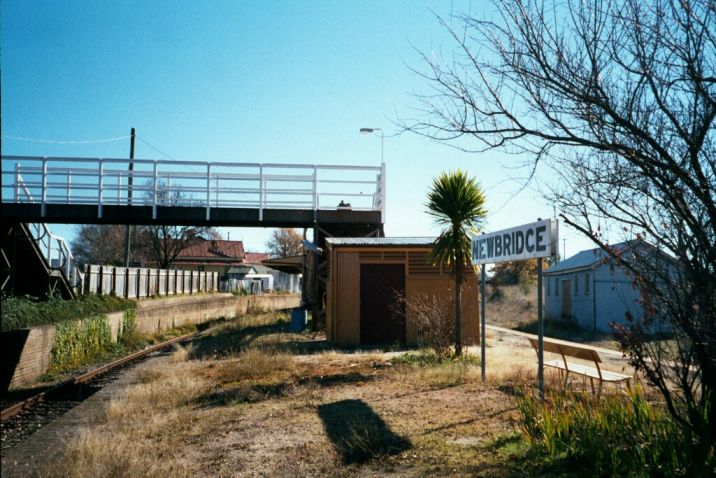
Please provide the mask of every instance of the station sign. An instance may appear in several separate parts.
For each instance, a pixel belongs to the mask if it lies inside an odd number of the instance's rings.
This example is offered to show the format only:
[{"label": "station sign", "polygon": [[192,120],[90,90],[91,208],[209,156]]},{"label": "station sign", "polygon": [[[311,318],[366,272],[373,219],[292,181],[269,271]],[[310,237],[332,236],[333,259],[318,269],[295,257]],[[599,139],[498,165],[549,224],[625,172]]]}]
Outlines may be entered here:
[{"label": "station sign", "polygon": [[534,258],[556,256],[558,252],[558,220],[547,219],[491,233],[483,234],[473,237],[472,242],[472,264],[487,264],[503,262],[525,260]]}]

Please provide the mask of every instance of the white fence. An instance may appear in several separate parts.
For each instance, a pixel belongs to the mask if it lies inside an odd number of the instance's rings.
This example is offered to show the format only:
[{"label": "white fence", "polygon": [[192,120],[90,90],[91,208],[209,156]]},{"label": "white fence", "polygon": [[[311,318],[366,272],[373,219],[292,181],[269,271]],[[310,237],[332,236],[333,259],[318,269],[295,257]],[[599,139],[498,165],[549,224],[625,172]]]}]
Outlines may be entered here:
[{"label": "white fence", "polygon": [[84,289],[84,294],[91,294],[114,295],[129,298],[137,298],[155,296],[164,296],[205,292],[212,292],[218,290],[219,284],[218,272],[142,268],[88,265],[85,270]]}]

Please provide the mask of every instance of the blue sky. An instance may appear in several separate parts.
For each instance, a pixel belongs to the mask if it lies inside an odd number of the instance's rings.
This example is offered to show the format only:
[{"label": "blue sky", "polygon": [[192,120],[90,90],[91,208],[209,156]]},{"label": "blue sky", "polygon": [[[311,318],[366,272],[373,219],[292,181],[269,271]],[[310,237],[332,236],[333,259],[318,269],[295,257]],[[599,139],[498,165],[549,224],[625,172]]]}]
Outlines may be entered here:
[{"label": "blue sky", "polygon": [[[128,157],[128,140],[91,144],[55,144],[20,141],[7,136],[55,140],[89,140],[125,136],[133,126],[141,138],[176,160],[380,165],[380,137],[359,134],[360,127],[381,127],[389,135],[398,132],[392,121],[415,116],[419,104],[413,94],[428,91],[425,82],[409,68],[423,67],[417,50],[447,58],[454,46],[435,17],[470,11],[477,16],[489,15],[484,2],[402,1],[222,1],[33,1],[14,0],[1,3],[2,154],[57,156]],[[444,171],[461,167],[480,180],[488,195],[488,230],[502,229],[553,215],[552,207],[532,188],[515,195],[521,184],[508,179],[517,175],[514,158],[501,153],[468,154],[408,133],[384,139],[388,181],[386,234],[391,236],[432,235],[436,232],[422,206],[433,177]],[[269,229],[231,229],[231,239],[244,239],[248,250],[263,250]],[[568,256],[590,244],[562,227]],[[139,140],[135,157],[158,159],[166,157]],[[71,239],[75,227],[59,226],[53,228]]]}]

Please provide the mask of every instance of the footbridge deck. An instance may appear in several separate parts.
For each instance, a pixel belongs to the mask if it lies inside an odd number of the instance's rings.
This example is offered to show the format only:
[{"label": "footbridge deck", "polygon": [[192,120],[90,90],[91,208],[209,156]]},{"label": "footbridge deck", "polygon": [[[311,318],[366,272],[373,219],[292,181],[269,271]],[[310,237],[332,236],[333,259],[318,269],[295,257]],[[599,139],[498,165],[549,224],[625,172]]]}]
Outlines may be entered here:
[{"label": "footbridge deck", "polygon": [[311,227],[317,224],[334,225],[383,225],[385,210],[385,165],[371,166],[208,162],[133,159],[12,156],[2,156],[2,205],[0,216],[8,220],[19,222],[194,225],[280,227]]}]

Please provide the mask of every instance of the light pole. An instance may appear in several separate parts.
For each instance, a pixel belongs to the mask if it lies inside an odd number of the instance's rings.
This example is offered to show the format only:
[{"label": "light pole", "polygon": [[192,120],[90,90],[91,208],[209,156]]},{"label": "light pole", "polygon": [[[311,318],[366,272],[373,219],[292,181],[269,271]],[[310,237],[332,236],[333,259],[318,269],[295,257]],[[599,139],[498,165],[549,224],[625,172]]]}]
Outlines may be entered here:
[{"label": "light pole", "polygon": [[365,128],[360,128],[360,133],[365,134],[371,134],[380,131],[381,143],[381,165],[384,161],[384,134],[382,128],[369,128],[363,127]]}]

